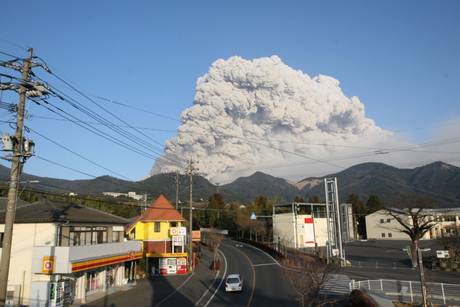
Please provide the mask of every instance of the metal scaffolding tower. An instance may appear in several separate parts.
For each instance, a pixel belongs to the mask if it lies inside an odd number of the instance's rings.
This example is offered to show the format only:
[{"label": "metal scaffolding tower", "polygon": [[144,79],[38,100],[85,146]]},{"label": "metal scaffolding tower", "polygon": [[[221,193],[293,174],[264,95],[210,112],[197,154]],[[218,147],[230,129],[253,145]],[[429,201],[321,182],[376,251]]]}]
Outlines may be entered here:
[{"label": "metal scaffolding tower", "polygon": [[338,195],[337,180],[334,176],[334,178],[324,178],[325,192],[326,205],[327,227],[328,238],[327,247],[327,259],[329,263],[332,258],[336,257],[340,259],[340,264],[343,265],[345,264],[345,256],[342,243],[342,233],[341,216],[339,200]]}]

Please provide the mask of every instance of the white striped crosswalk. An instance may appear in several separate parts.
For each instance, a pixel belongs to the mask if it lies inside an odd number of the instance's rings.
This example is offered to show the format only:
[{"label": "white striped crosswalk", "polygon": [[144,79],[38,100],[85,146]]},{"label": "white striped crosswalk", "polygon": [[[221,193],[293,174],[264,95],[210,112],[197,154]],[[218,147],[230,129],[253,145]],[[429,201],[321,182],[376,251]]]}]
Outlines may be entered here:
[{"label": "white striped crosswalk", "polygon": [[322,294],[350,294],[349,285],[351,281],[351,280],[347,275],[339,274],[330,274],[327,281],[323,286],[320,292]]}]

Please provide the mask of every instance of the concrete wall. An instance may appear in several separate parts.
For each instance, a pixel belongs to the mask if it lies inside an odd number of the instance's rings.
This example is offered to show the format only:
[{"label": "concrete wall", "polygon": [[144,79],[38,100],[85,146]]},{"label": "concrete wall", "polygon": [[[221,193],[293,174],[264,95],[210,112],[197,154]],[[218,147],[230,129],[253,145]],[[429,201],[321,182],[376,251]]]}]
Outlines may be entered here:
[{"label": "concrete wall", "polygon": [[285,213],[279,214],[274,215],[273,220],[273,233],[275,241],[280,241],[284,245],[290,247],[294,247],[294,219],[292,213]]},{"label": "concrete wall", "polygon": [[[273,223],[273,232],[275,241],[279,239],[281,243],[289,247],[295,247],[295,242],[297,242],[297,248],[314,247],[315,243],[319,246],[325,246],[327,239],[327,225],[326,218],[313,218],[313,225],[306,223],[306,219],[311,219],[312,215],[297,215],[296,223],[294,224],[294,215],[291,213],[274,214]],[[295,241],[295,233],[297,236],[297,241]],[[294,229],[294,225],[297,227]]]},{"label": "concrete wall", "polygon": [[[57,234],[55,225],[51,223],[42,223],[38,224],[15,224],[13,230],[13,237],[9,272],[8,285],[22,285],[23,289],[21,292],[23,297],[26,298],[29,297],[32,277],[31,269],[32,267],[33,251],[32,246],[37,245],[49,246],[54,246]],[[3,223],[0,227],[0,232],[4,232],[4,226]],[[27,300],[24,299],[22,303],[27,304]]]}]

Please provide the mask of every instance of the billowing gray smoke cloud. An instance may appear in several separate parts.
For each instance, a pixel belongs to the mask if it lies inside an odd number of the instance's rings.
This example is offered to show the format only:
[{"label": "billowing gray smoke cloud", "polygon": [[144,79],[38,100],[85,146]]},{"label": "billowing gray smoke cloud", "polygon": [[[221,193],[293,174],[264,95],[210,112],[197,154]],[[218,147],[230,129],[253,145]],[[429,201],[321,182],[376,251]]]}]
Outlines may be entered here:
[{"label": "billowing gray smoke cloud", "polygon": [[[220,59],[214,62],[207,73],[197,81],[194,104],[182,113],[177,135],[165,143],[164,157],[174,160],[192,158],[199,161],[199,171],[213,181],[222,183],[241,175],[245,175],[260,170],[290,178],[296,172],[301,177],[313,169],[327,171],[335,168],[331,164],[308,160],[308,156],[323,161],[338,153],[341,145],[359,144],[364,145],[394,143],[391,133],[376,126],[372,119],[366,118],[363,105],[357,97],[346,98],[339,85],[339,81],[331,77],[321,75],[312,78],[300,71],[291,68],[285,64],[276,56],[247,60],[237,56],[224,60]],[[164,159],[158,159],[152,170],[152,174],[177,170],[177,165]],[[303,167],[303,171],[299,172],[299,162],[310,164]],[[320,144],[334,144],[334,146],[325,146]]]}]

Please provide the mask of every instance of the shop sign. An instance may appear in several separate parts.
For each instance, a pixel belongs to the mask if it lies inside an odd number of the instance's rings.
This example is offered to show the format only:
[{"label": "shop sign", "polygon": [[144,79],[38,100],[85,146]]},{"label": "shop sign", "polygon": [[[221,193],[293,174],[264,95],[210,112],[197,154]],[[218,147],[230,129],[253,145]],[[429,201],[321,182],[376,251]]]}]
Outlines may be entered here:
[{"label": "shop sign", "polygon": [[183,274],[187,273],[187,259],[185,258],[177,258],[176,263],[177,263],[176,268],[177,266],[177,270],[176,274]]},{"label": "shop sign", "polygon": [[47,274],[52,274],[54,270],[54,256],[44,256],[42,259],[42,273]]},{"label": "shop sign", "polygon": [[183,240],[184,242],[183,238],[185,237],[181,236],[172,236],[172,240],[173,246],[183,246]]},{"label": "shop sign", "polygon": [[170,235],[173,236],[185,236],[186,234],[186,227],[171,227],[170,230]]}]

